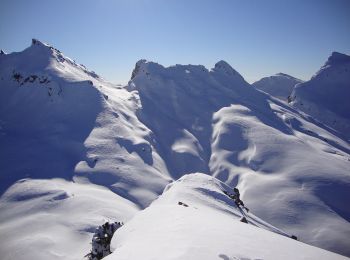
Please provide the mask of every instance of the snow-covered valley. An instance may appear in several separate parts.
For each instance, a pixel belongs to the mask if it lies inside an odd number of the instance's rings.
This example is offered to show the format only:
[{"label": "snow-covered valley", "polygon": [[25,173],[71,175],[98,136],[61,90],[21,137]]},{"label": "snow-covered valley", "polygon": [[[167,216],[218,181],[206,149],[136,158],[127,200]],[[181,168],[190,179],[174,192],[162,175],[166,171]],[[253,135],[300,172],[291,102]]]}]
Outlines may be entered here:
[{"label": "snow-covered valley", "polygon": [[[34,39],[32,45],[22,52],[0,55],[0,248],[2,259],[81,259],[91,250],[90,241],[95,228],[106,221],[122,221],[126,223],[114,236],[112,243],[115,251],[108,259],[163,259],[304,259],[342,259],[341,256],[303,244],[302,242],[350,257],[350,209],[348,205],[350,194],[350,148],[345,127],[337,128],[320,119],[318,115],[299,109],[299,99],[298,89],[314,80],[297,85],[292,105],[257,90],[226,62],[220,61],[211,70],[199,65],[179,65],[168,67],[142,60],[137,63],[127,86],[113,85],[52,47]],[[264,223],[255,227],[236,221],[240,213],[223,194],[218,194],[218,188],[231,189],[227,186],[239,188],[244,202],[251,211],[252,222]],[[350,91],[350,69],[342,77],[342,84],[328,103],[337,104],[337,111],[348,111],[343,99]],[[340,114],[337,124],[348,125],[349,115]],[[284,232],[296,235],[301,242],[283,237]],[[189,207],[178,206],[178,200],[187,203]],[[329,64],[328,71],[340,65]],[[322,99],[316,106],[323,106]],[[206,174],[186,175],[197,172]],[[252,252],[252,244],[257,245]],[[327,78],[328,85],[333,83]]]}]

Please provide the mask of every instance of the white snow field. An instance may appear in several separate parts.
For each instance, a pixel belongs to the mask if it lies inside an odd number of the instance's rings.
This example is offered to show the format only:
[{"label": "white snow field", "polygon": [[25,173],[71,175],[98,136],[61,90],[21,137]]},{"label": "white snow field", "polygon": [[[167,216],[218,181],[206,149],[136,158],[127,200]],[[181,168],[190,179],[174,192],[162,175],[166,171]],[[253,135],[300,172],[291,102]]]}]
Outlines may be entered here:
[{"label": "white snow field", "polygon": [[[126,87],[115,86],[64,55],[58,50],[34,39],[32,46],[21,52],[0,55],[0,248],[2,259],[81,259],[89,250],[94,228],[108,220],[127,222],[156,199],[168,184],[186,174],[200,172],[216,177],[231,187],[238,186],[244,202],[257,217],[288,233],[296,235],[300,241],[350,257],[350,209],[347,201],[350,196],[350,146],[343,133],[329,127],[283,102],[251,87],[240,74],[224,61],[219,61],[211,71],[200,65],[177,65],[166,68],[156,63],[141,60],[137,63],[129,83]],[[271,241],[281,241],[281,255],[286,241],[292,246],[302,244],[275,234],[233,221],[226,229],[255,230],[264,238],[271,235]],[[214,207],[201,221],[212,222],[215,214],[224,221],[231,223],[232,214],[224,215]],[[232,256],[218,251],[223,259],[236,259]],[[175,226],[171,235],[182,237]],[[241,248],[252,235],[241,240]],[[190,219],[183,225],[190,225],[194,219]],[[191,251],[199,249],[192,243]],[[184,210],[176,204],[175,210]],[[256,257],[269,257],[259,253]],[[242,249],[242,254],[252,257]],[[221,243],[230,243],[224,239]],[[205,247],[211,247],[212,241]]]},{"label": "white snow field", "polygon": [[[106,260],[147,259],[199,259],[203,260],[222,259],[292,259],[346,259],[348,258],[291,239],[282,231],[274,228],[252,214],[238,209],[233,200],[226,196],[223,191],[233,193],[232,189],[213,177],[199,173],[182,176],[178,181],[167,186],[163,194],[146,209],[138,213],[134,218],[121,228],[116,231],[111,245],[114,249],[113,253],[105,258]],[[243,214],[248,221],[248,225],[239,221]]]},{"label": "white snow field", "polygon": [[337,52],[333,52],[326,62],[316,74],[308,81],[297,86],[294,90],[291,96],[292,105],[302,111],[303,111],[319,121],[342,133],[349,142],[350,138],[350,56]]},{"label": "white snow field", "polygon": [[293,90],[296,85],[303,82],[302,80],[293,77],[287,74],[282,73],[278,73],[272,76],[266,77],[265,77],[253,83],[252,86],[269,94],[284,101],[287,101],[288,97],[290,96]]}]

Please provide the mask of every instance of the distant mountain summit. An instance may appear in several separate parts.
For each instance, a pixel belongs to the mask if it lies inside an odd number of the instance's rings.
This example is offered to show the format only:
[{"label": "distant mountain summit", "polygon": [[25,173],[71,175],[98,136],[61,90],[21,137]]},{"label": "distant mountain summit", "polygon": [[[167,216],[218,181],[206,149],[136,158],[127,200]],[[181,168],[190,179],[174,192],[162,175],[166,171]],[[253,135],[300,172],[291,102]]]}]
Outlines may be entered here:
[{"label": "distant mountain summit", "polygon": [[303,111],[316,119],[342,133],[346,138],[350,139],[350,60],[350,56],[337,52],[333,52],[326,62],[316,74],[308,81],[295,87],[290,100],[293,106]]},{"label": "distant mountain summit", "polygon": [[36,39],[32,39],[32,45],[21,52],[16,52],[8,54],[4,52],[1,53],[0,64],[0,73],[9,74],[16,72],[25,76],[24,74],[34,74],[38,72],[55,75],[60,73],[69,74],[72,80],[88,79],[91,77],[95,79],[99,79],[99,76],[94,72],[87,69],[84,65],[76,63],[74,60],[66,56],[59,50],[47,44]]},{"label": "distant mountain summit", "polygon": [[282,73],[278,73],[272,76],[266,77],[265,77],[253,83],[252,86],[269,94],[273,96],[282,100],[287,101],[288,97],[292,92],[295,86],[296,85],[303,82],[302,80],[298,79],[287,74]]},{"label": "distant mountain summit", "polygon": [[225,61],[221,60],[218,62],[217,62],[212,70],[212,71],[221,72],[227,75],[239,77],[240,79],[244,80],[244,78],[234,69]]}]

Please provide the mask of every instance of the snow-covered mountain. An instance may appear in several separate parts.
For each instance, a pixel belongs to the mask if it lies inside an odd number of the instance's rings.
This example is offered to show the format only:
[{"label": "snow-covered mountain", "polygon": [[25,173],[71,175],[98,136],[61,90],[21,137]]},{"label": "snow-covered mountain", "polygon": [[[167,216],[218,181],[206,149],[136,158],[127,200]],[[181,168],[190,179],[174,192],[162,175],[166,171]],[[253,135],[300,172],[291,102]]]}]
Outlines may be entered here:
[{"label": "snow-covered mountain", "polygon": [[265,77],[253,83],[252,86],[269,94],[273,96],[282,100],[287,101],[288,98],[296,85],[303,82],[302,80],[296,78],[286,74],[282,73],[277,73],[276,75]]},{"label": "snow-covered mountain", "polygon": [[[46,44],[34,40],[31,46],[23,51],[0,56],[0,195],[0,239],[2,259],[78,259],[90,251],[92,231],[105,220],[118,219],[125,222],[140,209],[145,207],[161,193],[170,180],[162,160],[152,153],[149,143],[151,133],[136,117],[137,103],[133,94],[106,82],[94,73],[65,56],[61,52]],[[152,164],[147,164],[148,160],[152,160]]]},{"label": "snow-covered mountain", "polygon": [[[105,258],[106,260],[149,259],[199,259],[203,260],[220,259],[327,259],[347,259],[347,258],[330,252],[295,241],[282,231],[273,227],[252,214],[244,212],[237,207],[234,202],[225,195],[224,191],[233,192],[231,188],[214,178],[207,175],[197,173],[183,176],[177,181],[167,186],[163,194],[146,209],[140,213],[120,229],[113,238],[112,245],[115,253]],[[248,224],[239,222],[243,214],[247,218]]]},{"label": "snow-covered mountain", "polygon": [[[0,247],[3,259],[77,259],[88,253],[93,229],[107,220],[127,222],[158,197],[168,184],[189,173],[201,172],[215,177],[232,187],[237,185],[241,191],[243,200],[256,216],[312,245],[350,256],[350,224],[350,214],[346,199],[350,196],[349,143],[327,128],[289,106],[250,86],[237,71],[224,61],[219,61],[211,71],[200,65],[177,65],[166,68],[156,63],[142,60],[137,63],[127,87],[114,86],[49,45],[34,40],[32,46],[19,53],[4,54],[0,56],[0,201]],[[13,230],[21,230],[20,235]]]},{"label": "snow-covered mountain", "polygon": [[338,131],[350,141],[350,60],[350,56],[337,52],[333,52],[326,62],[316,74],[308,81],[297,86],[292,93],[290,100],[293,106],[303,111],[319,121]]}]

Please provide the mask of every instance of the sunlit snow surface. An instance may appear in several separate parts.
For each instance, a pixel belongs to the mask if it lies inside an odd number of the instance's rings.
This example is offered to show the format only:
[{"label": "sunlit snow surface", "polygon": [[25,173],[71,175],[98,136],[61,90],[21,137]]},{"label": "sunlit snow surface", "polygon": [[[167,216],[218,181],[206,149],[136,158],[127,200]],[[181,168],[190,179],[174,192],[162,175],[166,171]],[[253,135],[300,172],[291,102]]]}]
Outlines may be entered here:
[{"label": "sunlit snow surface", "polygon": [[[239,186],[244,201],[256,216],[307,243],[350,256],[350,212],[347,200],[350,196],[349,143],[340,137],[345,135],[329,128],[282,102],[254,89],[233,69],[224,61],[219,61],[211,71],[202,66],[180,65],[165,68],[158,64],[142,60],[137,63],[130,82],[125,88],[112,85],[53,48],[37,41],[23,52],[0,55],[0,249],[3,259],[76,259],[88,253],[94,227],[103,224],[106,220],[128,222],[139,210],[149,206],[170,182],[188,173],[201,172],[214,176],[232,187]],[[201,220],[210,223],[215,216],[209,218]],[[231,223],[231,215],[223,220]],[[181,212],[182,208],[176,205],[175,210]],[[209,214],[217,214],[214,207]],[[238,227],[248,227],[238,222]]]},{"label": "sunlit snow surface", "polygon": [[350,138],[350,69],[350,56],[341,53],[333,52],[326,62],[317,73],[313,76],[311,80],[296,86],[291,96],[293,106],[310,115],[316,119],[341,132],[349,142]]},{"label": "sunlit snow surface", "polygon": [[[138,214],[129,222],[115,233],[112,242],[114,253],[104,259],[109,260],[144,259],[199,259],[203,260],[222,259],[226,260],[247,259],[334,259],[347,259],[345,257],[293,240],[281,231],[274,228],[250,213],[245,213],[237,208],[234,202],[225,195],[223,191],[234,192],[230,188],[213,177],[197,173],[184,176],[174,183],[168,185],[163,194],[146,209]],[[239,222],[242,214],[247,218],[249,224]],[[266,230],[271,230],[280,234],[278,235]]]}]

